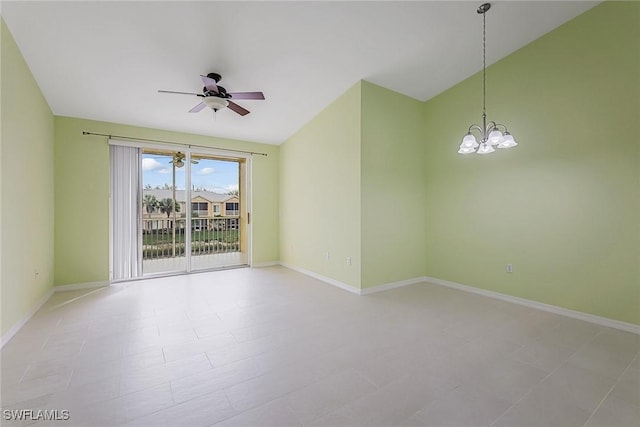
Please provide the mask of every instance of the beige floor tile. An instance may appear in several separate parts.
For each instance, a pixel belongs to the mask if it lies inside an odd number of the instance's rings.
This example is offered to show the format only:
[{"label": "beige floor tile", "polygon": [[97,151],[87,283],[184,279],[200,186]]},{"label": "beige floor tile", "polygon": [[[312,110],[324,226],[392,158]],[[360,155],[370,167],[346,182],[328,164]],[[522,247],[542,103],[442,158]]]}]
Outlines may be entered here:
[{"label": "beige floor tile", "polygon": [[[113,415],[116,421],[120,423],[132,420],[170,407],[174,405],[170,384],[166,383],[159,386],[119,397],[108,402],[107,407],[113,407],[118,408]],[[93,406],[96,410],[101,409],[102,402]]]},{"label": "beige floor tile", "polygon": [[222,366],[213,368],[205,373],[199,373],[194,375],[172,379],[171,383],[174,399],[178,403],[184,402],[213,392],[222,390],[242,383],[258,376],[262,373],[252,359],[246,359],[231,363]]},{"label": "beige floor tile", "polygon": [[225,388],[225,392],[234,409],[242,411],[256,407],[283,396],[295,390],[305,387],[322,378],[322,376],[312,369],[311,363],[301,363],[273,370],[267,373],[238,384]]},{"label": "beige floor tile", "polygon": [[447,394],[453,388],[448,380],[438,376],[417,375],[413,376],[405,376],[338,409],[309,423],[309,425],[350,425],[389,426],[400,422],[410,417],[440,397]]},{"label": "beige floor tile", "polygon": [[54,375],[60,375],[58,376],[69,378],[74,370],[72,368],[73,364],[73,360],[49,360],[51,361],[36,362],[32,362],[22,376],[21,381],[27,381],[43,377]]},{"label": "beige floor tile", "polygon": [[580,320],[569,318],[563,318],[553,327],[541,333],[538,338],[537,341],[547,344],[559,346],[576,350],[592,340],[601,332],[607,329],[600,326]]},{"label": "beige floor tile", "polygon": [[585,427],[635,427],[640,425],[640,406],[632,404],[615,396],[608,396],[585,425]]},{"label": "beige floor tile", "polygon": [[633,369],[629,368],[621,375],[611,392],[611,395],[636,405],[640,407],[640,370]]},{"label": "beige floor tile", "polygon": [[288,407],[296,414],[295,418],[305,423],[321,417],[331,412],[336,409],[346,405],[353,401],[377,390],[376,386],[354,370],[347,370],[330,376],[301,389],[292,392],[283,398]]},{"label": "beige floor tile", "polygon": [[165,364],[129,371],[120,375],[120,394],[123,395],[129,394],[140,391],[166,383],[170,382],[170,376]]},{"label": "beige floor tile", "polygon": [[555,369],[567,360],[575,353],[575,349],[558,344],[551,344],[542,340],[536,340],[524,346],[520,349],[513,353],[511,357],[516,360],[533,365],[549,372]]},{"label": "beige floor tile", "polygon": [[7,405],[14,404],[25,401],[66,390],[69,384],[69,375],[65,374],[57,374],[36,378],[18,383],[19,384],[2,385],[2,406]]},{"label": "beige floor tile", "polygon": [[106,379],[74,387],[70,386],[66,391],[55,395],[53,399],[60,407],[64,407],[65,402],[72,402],[84,405],[88,405],[113,399],[120,395],[120,377],[111,377]]},{"label": "beige floor tile", "polygon": [[604,375],[614,379],[618,378],[630,364],[636,354],[628,351],[619,352],[620,348],[607,348],[604,346],[587,344],[571,356],[567,361],[596,373]]},{"label": "beige floor tile", "polygon": [[73,371],[69,384],[69,388],[76,388],[88,384],[95,383],[99,381],[120,376],[122,371],[122,359],[113,359],[105,362],[97,360],[92,364],[89,359],[79,365],[74,364]]},{"label": "beige floor tile", "polygon": [[243,412],[237,415],[215,424],[216,427],[230,427],[235,426],[239,427],[254,426],[277,427],[299,426],[303,425],[301,420],[297,418],[297,414],[291,409],[283,399],[277,399]]},{"label": "beige floor tile", "polygon": [[[69,409],[73,418],[65,426],[112,426],[287,425],[365,426],[418,425],[535,425],[539,426],[632,425],[639,404],[640,336],[469,293],[424,283],[365,296],[354,295],[282,267],[255,269],[248,268],[122,283],[98,290],[56,293],[1,351],[2,408]],[[38,422],[37,427],[61,424]]]},{"label": "beige floor tile", "polygon": [[160,410],[151,414],[136,418],[123,425],[130,427],[172,427],[176,426],[185,427],[201,427],[210,426],[222,420],[233,417],[236,413],[231,406],[222,391],[218,391],[178,404]]},{"label": "beige floor tile", "polygon": [[497,358],[490,361],[476,364],[470,364],[465,377],[460,378],[463,384],[468,384],[487,392],[498,398],[514,403],[518,401],[543,380],[549,373],[549,372],[528,364],[507,358]]},{"label": "beige floor tile", "polygon": [[541,389],[535,392],[531,392],[509,409],[494,422],[495,427],[515,427],[520,426],[543,427],[563,427],[582,426],[590,416],[590,412],[572,404],[572,398],[563,398],[554,393],[550,394],[546,393]]},{"label": "beige floor tile", "polygon": [[571,406],[575,406],[590,412],[594,410],[601,401],[607,394],[615,382],[614,380],[606,376],[591,371],[571,363],[565,363],[546,378],[537,386],[533,390],[532,394],[537,395],[544,395],[548,398],[553,398],[565,402]]},{"label": "beige floor tile", "polygon": [[512,405],[509,401],[498,398],[483,390],[470,386],[460,386],[431,403],[412,417],[411,420],[417,420],[421,425],[432,426],[450,426],[454,427],[463,426],[489,426]]}]

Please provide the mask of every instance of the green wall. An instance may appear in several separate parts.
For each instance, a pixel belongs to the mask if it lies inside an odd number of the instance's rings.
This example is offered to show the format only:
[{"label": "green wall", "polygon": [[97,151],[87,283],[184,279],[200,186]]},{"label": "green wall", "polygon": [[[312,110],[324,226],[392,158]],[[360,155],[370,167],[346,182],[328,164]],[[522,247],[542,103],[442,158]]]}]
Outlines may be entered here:
[{"label": "green wall", "polygon": [[[425,243],[425,226],[423,112],[421,102],[362,80],[341,96],[281,146],[280,178],[281,182],[281,260],[286,264],[312,272],[360,289],[424,276]],[[346,260],[351,257],[351,266]]]},{"label": "green wall", "polygon": [[131,126],[66,117],[55,117],[55,147],[54,151],[55,173],[55,285],[79,284],[108,281],[109,275],[109,151],[106,137],[83,136],[82,131],[179,142],[183,143],[268,153],[267,157],[253,155],[252,168],[252,252],[254,265],[279,261],[278,181],[279,147],[276,146],[164,131]]},{"label": "green wall", "polygon": [[425,244],[426,234],[424,181],[425,131],[423,125],[423,103],[419,101],[367,82],[362,82],[361,192],[362,262],[362,288],[417,278],[424,275]]},{"label": "green wall", "polygon": [[0,195],[1,263],[0,267],[1,319],[1,331],[3,335],[24,318],[53,287],[54,232],[53,164],[53,135],[54,121],[52,113],[5,23],[0,18],[1,70],[1,96]]},{"label": "green wall", "polygon": [[[299,131],[280,146],[280,257],[284,263],[322,275],[356,288],[361,287],[360,224],[360,188],[361,86],[359,82],[335,101]],[[347,265],[347,257],[351,257],[351,265]]]},{"label": "green wall", "polygon": [[[426,103],[425,110],[427,151],[426,156],[427,236],[426,275],[636,324],[640,323],[640,149],[637,126],[640,121],[640,2],[605,2],[491,66],[487,72],[489,119],[507,124],[519,143],[518,147],[485,156],[456,154],[458,145],[468,126],[481,120],[481,75],[476,75]],[[511,275],[504,270],[507,263],[515,265]]]}]

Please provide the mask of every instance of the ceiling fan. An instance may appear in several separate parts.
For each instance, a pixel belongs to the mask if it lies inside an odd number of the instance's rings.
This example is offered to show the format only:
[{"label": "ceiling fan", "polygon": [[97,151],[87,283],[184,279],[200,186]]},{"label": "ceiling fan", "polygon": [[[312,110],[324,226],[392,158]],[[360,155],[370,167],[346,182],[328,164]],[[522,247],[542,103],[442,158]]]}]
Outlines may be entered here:
[{"label": "ceiling fan", "polygon": [[159,93],[179,94],[188,95],[194,95],[203,98],[201,102],[188,111],[194,113],[198,112],[207,107],[211,108],[215,112],[223,108],[227,107],[231,110],[242,116],[248,115],[249,111],[232,101],[231,98],[235,99],[256,100],[265,100],[263,92],[227,92],[225,88],[216,84],[221,80],[222,76],[216,73],[210,73],[205,76],[201,75],[204,85],[202,94],[196,93],[161,90],[158,90]]},{"label": "ceiling fan", "polygon": [[[184,153],[180,152],[176,152],[173,157],[169,162],[179,168],[183,167],[186,156]],[[200,162],[197,160],[192,158],[191,161],[192,164],[197,164]]]}]

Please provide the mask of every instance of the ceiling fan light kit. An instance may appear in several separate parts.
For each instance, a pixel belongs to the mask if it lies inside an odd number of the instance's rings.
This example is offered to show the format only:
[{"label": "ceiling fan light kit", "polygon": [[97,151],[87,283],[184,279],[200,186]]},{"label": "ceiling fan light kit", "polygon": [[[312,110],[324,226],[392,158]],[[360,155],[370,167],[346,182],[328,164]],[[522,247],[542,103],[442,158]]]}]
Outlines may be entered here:
[{"label": "ceiling fan light kit", "polygon": [[215,112],[228,106],[228,102],[226,99],[220,98],[216,96],[207,96],[209,97],[204,97],[203,101],[202,101],[206,106],[210,108]]},{"label": "ceiling fan light kit", "polygon": [[222,109],[227,108],[242,116],[248,115],[250,111],[232,101],[231,98],[247,100],[265,100],[263,92],[227,92],[225,88],[216,84],[221,80],[222,76],[216,73],[208,73],[210,74],[200,76],[204,85],[202,90],[202,94],[189,92],[159,90],[158,93],[164,93],[184,95],[194,95],[202,98],[202,101],[189,110],[189,113],[196,113],[208,106],[214,113]]},{"label": "ceiling fan light kit", "polygon": [[[482,125],[472,124],[469,128],[460,145],[458,153],[463,154],[468,154],[472,153],[481,154],[489,154],[495,152],[495,147],[500,148],[510,148],[518,145],[514,138],[509,132],[505,125],[491,121],[487,122],[486,111],[486,14],[491,7],[491,3],[484,3],[478,7],[477,13],[483,15],[483,96]],[[474,130],[480,139],[479,143],[474,134]]]}]

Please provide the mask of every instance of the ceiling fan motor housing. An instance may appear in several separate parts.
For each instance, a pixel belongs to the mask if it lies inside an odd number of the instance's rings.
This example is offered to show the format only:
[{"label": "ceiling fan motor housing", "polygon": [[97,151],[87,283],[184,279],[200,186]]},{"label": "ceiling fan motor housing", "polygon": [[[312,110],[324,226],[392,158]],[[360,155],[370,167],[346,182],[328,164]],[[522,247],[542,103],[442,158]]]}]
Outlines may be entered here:
[{"label": "ceiling fan motor housing", "polygon": [[208,72],[207,77],[213,79],[217,83],[221,80],[222,76],[220,74],[216,73],[209,73]]},{"label": "ceiling fan motor housing", "polygon": [[225,88],[221,86],[217,86],[218,91],[217,93],[212,91],[208,90],[206,86],[204,87],[203,88],[203,92],[205,96],[217,96],[223,98],[229,98],[233,97],[229,94],[228,94]]}]

